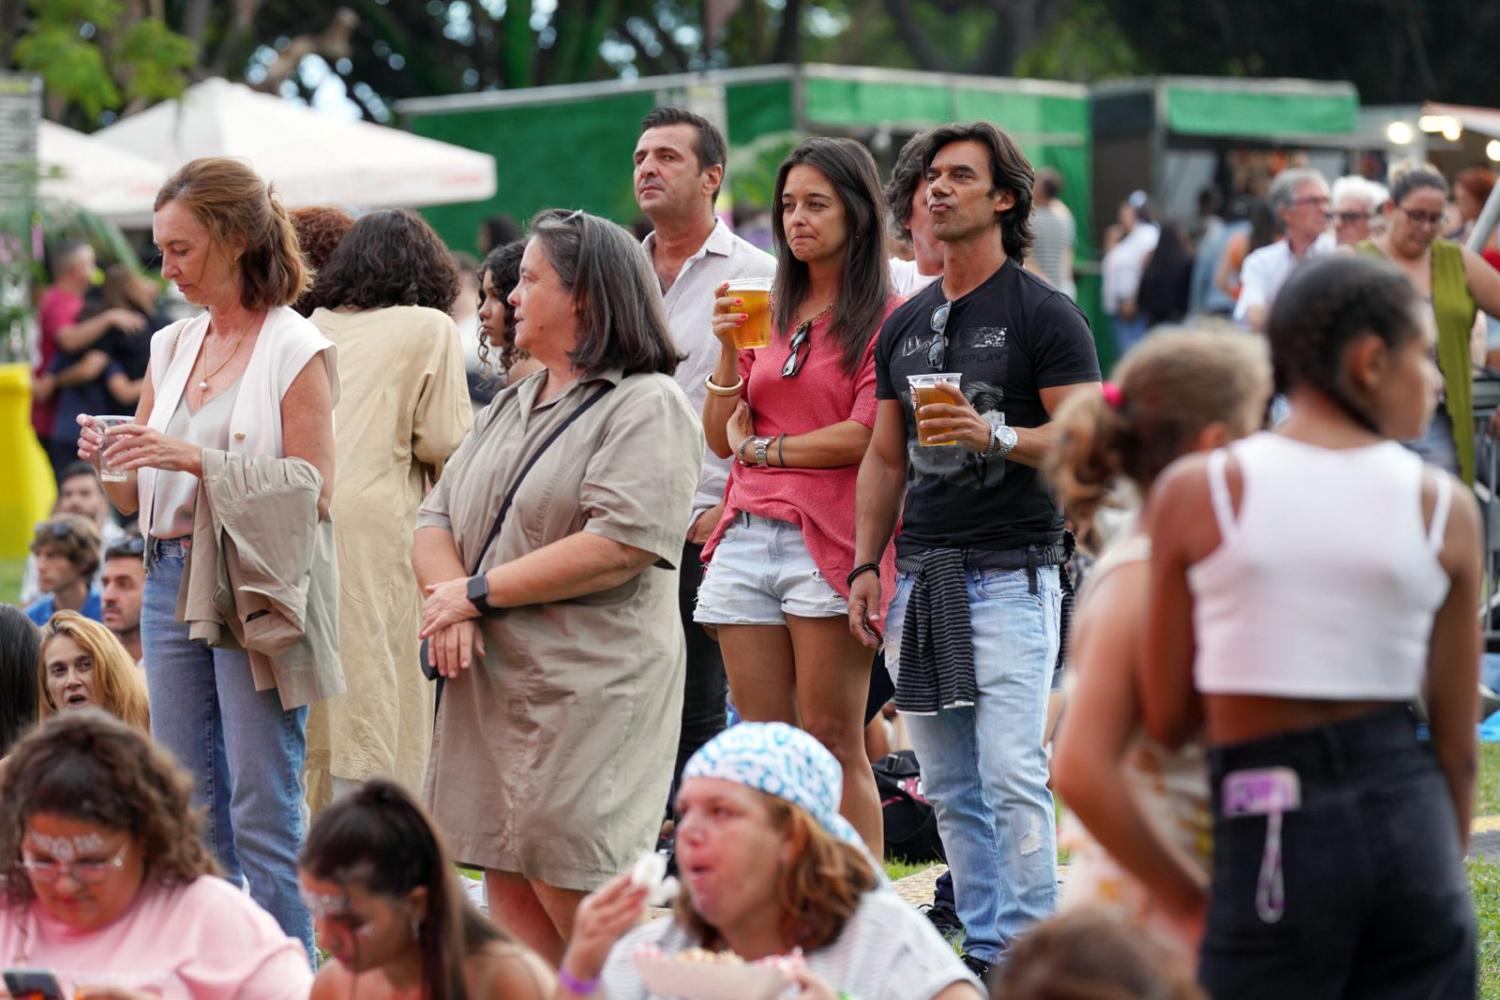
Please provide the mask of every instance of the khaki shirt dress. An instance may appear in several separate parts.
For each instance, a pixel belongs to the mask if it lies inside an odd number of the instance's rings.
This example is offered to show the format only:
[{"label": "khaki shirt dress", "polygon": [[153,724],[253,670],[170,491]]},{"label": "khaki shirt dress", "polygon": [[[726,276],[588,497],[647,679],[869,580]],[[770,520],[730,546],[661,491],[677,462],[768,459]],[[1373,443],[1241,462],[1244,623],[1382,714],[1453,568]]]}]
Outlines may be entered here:
[{"label": "khaki shirt dress", "polygon": [[677,604],[678,566],[704,450],[701,426],[678,385],[665,374],[622,376],[618,370],[579,381],[543,407],[534,404],[547,373],[538,373],[500,391],[453,456],[418,514],[417,526],[451,530],[466,569],[474,565],[506,492],[527,456],[605,380],[616,386],[567,429],[530,471],[481,570],[505,563],[583,530],[653,553],[659,560],[626,584],[559,603],[514,608],[484,621],[485,659],[444,687],[425,784],[427,803],[457,859],[467,864],[517,874],[563,889],[592,890],[623,870],[656,843],[677,751],[686,651]]}]

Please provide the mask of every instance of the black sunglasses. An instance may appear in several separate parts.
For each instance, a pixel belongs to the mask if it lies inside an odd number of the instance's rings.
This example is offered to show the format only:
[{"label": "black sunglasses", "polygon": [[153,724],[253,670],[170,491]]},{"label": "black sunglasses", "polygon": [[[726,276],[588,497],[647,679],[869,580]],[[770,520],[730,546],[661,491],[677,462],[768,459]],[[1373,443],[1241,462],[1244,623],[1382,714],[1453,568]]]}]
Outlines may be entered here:
[{"label": "black sunglasses", "polygon": [[[795,376],[806,359],[811,354],[810,333],[813,320],[806,320],[797,327],[790,342],[790,353],[781,371],[781,376],[785,378]],[[798,354],[805,345],[807,349],[805,354]]]},{"label": "black sunglasses", "polygon": [[37,526],[37,535],[45,534],[56,539],[62,539],[72,537],[75,533],[74,527],[65,521],[47,521]]},{"label": "black sunglasses", "polygon": [[109,547],[105,555],[106,559],[122,557],[143,557],[145,550],[145,541],[141,535],[132,535],[117,541]]},{"label": "black sunglasses", "polygon": [[945,301],[932,312],[930,319],[930,329],[938,335],[928,352],[928,365],[936,371],[942,371],[946,369],[946,355],[948,344],[948,340],[945,332],[951,308],[951,301]]}]

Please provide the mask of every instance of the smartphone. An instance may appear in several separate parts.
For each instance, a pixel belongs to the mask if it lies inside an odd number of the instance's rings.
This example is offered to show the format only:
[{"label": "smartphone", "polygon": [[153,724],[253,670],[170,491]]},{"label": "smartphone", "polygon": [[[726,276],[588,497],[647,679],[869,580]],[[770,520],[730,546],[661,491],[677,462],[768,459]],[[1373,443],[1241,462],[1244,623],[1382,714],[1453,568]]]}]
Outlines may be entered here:
[{"label": "smartphone", "polygon": [[53,972],[42,970],[12,969],[3,972],[3,979],[8,993],[16,1000],[70,1000]]}]

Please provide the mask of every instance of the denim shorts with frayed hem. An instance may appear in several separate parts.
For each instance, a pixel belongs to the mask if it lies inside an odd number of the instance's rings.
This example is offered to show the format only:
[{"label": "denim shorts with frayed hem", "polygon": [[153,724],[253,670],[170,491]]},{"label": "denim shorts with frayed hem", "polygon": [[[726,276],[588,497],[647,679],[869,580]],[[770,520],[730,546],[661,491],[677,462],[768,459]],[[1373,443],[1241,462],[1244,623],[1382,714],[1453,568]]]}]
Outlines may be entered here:
[{"label": "denim shorts with frayed hem", "polygon": [[797,525],[739,512],[725,532],[708,563],[698,597],[693,621],[706,625],[786,625],[787,617],[826,618],[847,616],[847,602],[832,587],[817,568]]}]

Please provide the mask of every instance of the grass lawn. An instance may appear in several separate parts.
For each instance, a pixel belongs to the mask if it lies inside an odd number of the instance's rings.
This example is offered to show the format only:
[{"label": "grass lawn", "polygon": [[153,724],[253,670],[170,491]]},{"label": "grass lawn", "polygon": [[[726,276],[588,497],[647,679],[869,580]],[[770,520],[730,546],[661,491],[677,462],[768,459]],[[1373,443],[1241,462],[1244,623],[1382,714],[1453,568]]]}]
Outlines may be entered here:
[{"label": "grass lawn", "polygon": [[1475,816],[1500,815],[1500,743],[1482,743],[1480,747],[1479,769],[1476,787]]},{"label": "grass lawn", "polygon": [[1478,929],[1479,995],[1484,1000],[1500,1000],[1500,863],[1482,859],[1474,859],[1469,862],[1470,886],[1476,913]]},{"label": "grass lawn", "polygon": [[25,563],[24,557],[20,559],[0,559],[0,603],[16,603],[19,594],[20,585]]}]

